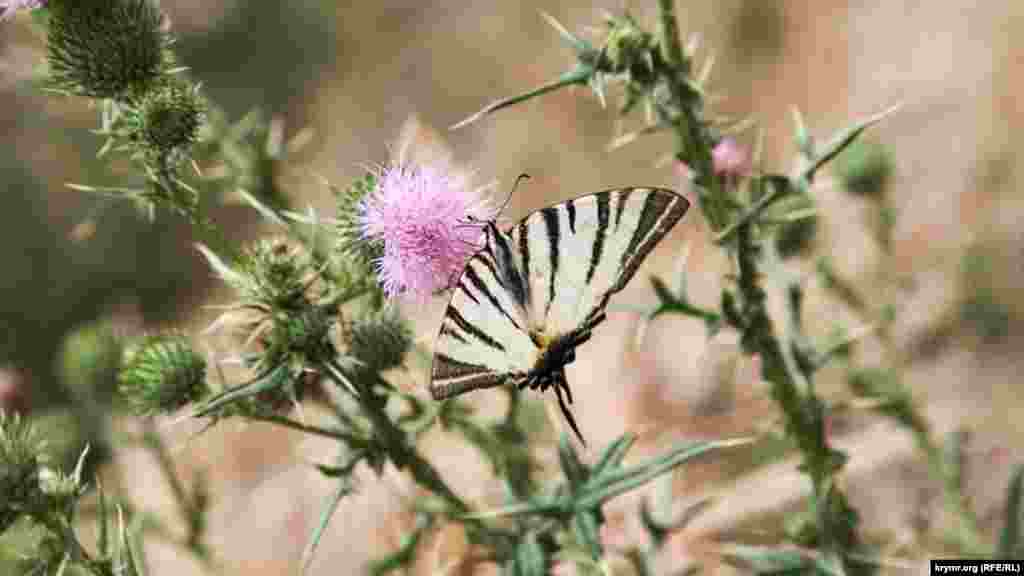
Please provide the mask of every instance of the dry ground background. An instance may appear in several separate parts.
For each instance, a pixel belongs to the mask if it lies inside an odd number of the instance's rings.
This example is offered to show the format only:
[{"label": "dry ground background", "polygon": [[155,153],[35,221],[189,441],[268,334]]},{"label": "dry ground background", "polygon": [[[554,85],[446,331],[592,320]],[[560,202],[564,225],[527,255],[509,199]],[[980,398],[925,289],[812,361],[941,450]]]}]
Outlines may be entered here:
[{"label": "dry ground background", "polygon": [[[716,62],[712,85],[723,98],[716,109],[735,115],[751,112],[765,129],[765,169],[784,171],[793,152],[789,108],[797,105],[814,133],[823,135],[899,101],[905,107],[872,133],[896,154],[896,177],[891,189],[898,211],[893,256],[886,261],[869,240],[866,205],[825,184],[818,189],[824,223],[815,251],[829,254],[873,302],[885,296],[882,279],[898,274],[916,279],[917,289],[906,295],[896,334],[907,361],[906,380],[939,433],[965,426],[972,431],[966,486],[989,533],[1024,432],[1020,343],[1024,199],[1016,192],[1024,112],[1018,106],[1024,3],[836,2],[729,0],[715,3],[679,2],[681,29],[703,35],[701,57],[713,52]],[[330,210],[331,198],[307,171],[312,169],[341,184],[361,173],[360,165],[387,161],[388,149],[410,117],[443,130],[492,99],[541,84],[571,65],[571,53],[538,13],[545,9],[572,30],[599,23],[599,9],[619,10],[617,3],[559,2],[385,2],[365,3],[163,0],[181,40],[181,53],[213,97],[237,114],[257,103],[285,116],[291,131],[304,123],[317,130],[313,146],[281,180],[296,204]],[[153,325],[182,322],[197,328],[210,318],[196,306],[228,298],[191,250],[184,226],[161,224],[147,230],[118,212],[105,217],[91,249],[71,248],[66,236],[94,203],[62,187],[62,182],[116,183],[118,179],[90,159],[100,142],[87,132],[97,118],[79,102],[54,101],[24,84],[40,46],[22,23],[0,27],[0,157],[8,189],[2,196],[2,311],[11,345],[38,378],[50,378],[53,343],[74,323],[112,314]],[[330,484],[305,463],[330,458],[330,446],[275,429],[227,424],[185,444],[186,430],[171,430],[185,477],[205,469],[214,495],[209,541],[229,574],[292,574]],[[534,177],[513,196],[505,215],[515,218],[551,202],[599,189],[627,185],[683,186],[674,170],[655,163],[671,147],[668,137],[653,137],[612,153],[605,148],[620,127],[587,91],[560,91],[445,136],[457,160],[506,190],[521,171]],[[598,446],[628,429],[719,436],[750,433],[771,426],[776,414],[753,378],[741,377],[733,407],[718,417],[694,415],[707,345],[697,322],[671,318],[649,326],[641,346],[630,344],[637,318],[623,310],[610,315],[569,376],[577,384],[580,426]],[[859,419],[838,439],[852,457],[845,479],[871,533],[892,557],[912,560],[887,566],[886,571],[923,573],[919,561],[937,546],[931,534],[942,525],[935,482],[927,480],[905,434],[872,417]],[[676,477],[675,490],[686,498],[713,489],[718,502],[670,547],[676,561],[693,556],[713,562],[717,539],[728,542],[772,524],[761,515],[792,510],[805,486],[788,461],[741,479],[738,488],[718,481],[725,464],[714,462]],[[347,574],[395,545],[404,521],[396,482],[365,475],[359,493],[342,503],[312,568],[312,574]],[[717,294],[723,265],[696,210],[692,212],[648,262],[646,273],[668,273],[684,242],[691,252],[686,265],[693,296],[708,305]],[[978,287],[961,273],[963,253],[974,242],[995,262],[985,277],[1010,316],[1009,334],[997,343],[984,343],[960,318],[960,302]],[[125,488],[149,509],[171,511],[169,495],[150,460],[128,449],[115,455]],[[478,480],[485,467],[446,438],[434,438],[431,449],[442,469],[464,493],[486,500],[491,486]],[[825,334],[838,313],[811,281],[807,315],[816,334]],[[154,544],[154,575],[199,573],[193,564]],[[258,220],[241,210],[224,210],[219,216],[240,239],[259,234]],[[615,302],[621,307],[650,305],[654,297],[641,275]],[[417,332],[430,338],[443,303],[417,314]],[[630,7],[642,21],[653,24],[653,2],[635,1]],[[423,389],[424,372],[395,375],[404,386]],[[823,385],[841,397],[840,371],[825,372]],[[635,455],[654,451],[658,443],[646,435]],[[861,359],[868,364],[881,354],[869,342]]]}]

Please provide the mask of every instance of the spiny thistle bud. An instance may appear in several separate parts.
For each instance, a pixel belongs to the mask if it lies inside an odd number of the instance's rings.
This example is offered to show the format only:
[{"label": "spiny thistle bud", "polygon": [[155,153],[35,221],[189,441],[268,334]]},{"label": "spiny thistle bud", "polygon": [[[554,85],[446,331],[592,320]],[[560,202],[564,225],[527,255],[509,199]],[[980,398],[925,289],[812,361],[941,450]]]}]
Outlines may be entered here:
[{"label": "spiny thistle bud", "polygon": [[297,314],[281,315],[277,317],[270,337],[273,346],[299,353],[302,357],[310,359],[323,359],[325,354],[330,355],[330,332],[332,324],[332,319],[326,311],[314,307],[310,307]]},{"label": "spiny thistle bud", "polygon": [[46,502],[58,510],[63,511],[69,510],[86,490],[77,474],[66,474],[59,470],[46,466],[40,466],[38,477],[40,494],[45,498]]},{"label": "spiny thistle bud", "polygon": [[348,354],[360,360],[367,369],[377,372],[395,368],[402,365],[405,354],[412,344],[412,333],[404,320],[393,307],[388,307],[380,311],[370,314],[354,323],[346,333],[345,337],[348,348]]},{"label": "spiny thistle bud", "polygon": [[609,31],[606,38],[603,53],[609,73],[617,74],[628,73],[632,81],[647,85],[652,84],[656,77],[654,73],[654,58],[658,51],[658,44],[653,34],[643,30],[630,15],[626,14],[620,17],[609,17],[606,21]]},{"label": "spiny thistle bud", "polygon": [[150,336],[126,353],[123,367],[119,376],[119,392],[139,414],[170,413],[208,393],[205,377],[206,365],[205,359],[194,351],[185,336],[176,334]]},{"label": "spiny thistle bud", "polygon": [[787,258],[806,253],[811,247],[817,235],[817,217],[814,212],[815,208],[814,202],[807,195],[799,194],[778,202],[769,212],[771,216],[777,223],[774,241],[780,256]]},{"label": "spiny thistle bud", "polygon": [[39,484],[39,472],[44,445],[33,426],[16,414],[10,416],[0,411],[0,534],[6,531],[26,510],[38,496]]},{"label": "spiny thistle bud", "polygon": [[270,329],[258,340],[262,346],[262,352],[250,356],[248,362],[258,373],[268,375],[277,372],[279,377],[265,376],[267,384],[256,396],[257,406],[275,411],[285,410],[302,398],[307,388],[315,388],[315,374],[321,371],[324,365],[337,358],[338,352],[335,344],[334,317],[329,311],[321,307],[310,306],[298,312],[275,314],[270,320]]},{"label": "spiny thistle bud", "polygon": [[166,47],[170,44],[169,35],[162,29],[163,17],[151,0],[55,0],[50,2],[51,16],[48,34],[48,58],[52,83],[56,89],[79,95],[97,98],[109,98],[126,101],[149,90],[168,70],[171,59]]},{"label": "spiny thistle bud", "polygon": [[893,172],[893,160],[884,146],[869,141],[857,140],[838,155],[835,161],[835,172],[845,190],[855,195],[875,197],[883,195]]},{"label": "spiny thistle bud", "polygon": [[305,308],[319,297],[323,287],[317,280],[318,276],[312,256],[302,244],[284,237],[274,237],[269,239],[261,239],[245,251],[242,263],[243,283],[236,287],[245,297],[275,310],[297,310]]},{"label": "spiny thistle bud", "polygon": [[93,395],[98,401],[108,402],[115,393],[116,380],[115,376],[119,367],[122,352],[121,345],[108,322],[101,321],[84,325],[69,333],[65,338],[62,348],[61,374],[64,382],[78,394]]},{"label": "spiny thistle bud", "polygon": [[188,158],[189,150],[198,140],[205,118],[206,104],[201,96],[197,85],[187,85],[181,82],[164,82],[158,87],[146,93],[137,105],[127,109],[125,120],[131,137],[140,148],[144,157],[164,160],[170,165],[175,165]]}]

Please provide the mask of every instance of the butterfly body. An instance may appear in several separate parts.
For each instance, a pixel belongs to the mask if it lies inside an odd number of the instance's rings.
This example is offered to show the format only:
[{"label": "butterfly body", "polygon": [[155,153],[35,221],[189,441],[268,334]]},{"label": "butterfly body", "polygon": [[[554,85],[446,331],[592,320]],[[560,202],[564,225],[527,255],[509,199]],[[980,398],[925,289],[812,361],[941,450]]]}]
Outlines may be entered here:
[{"label": "butterfly body", "polygon": [[509,384],[541,391],[553,387],[563,413],[578,436],[582,437],[563,397],[573,403],[564,368],[575,360],[577,347],[589,340],[593,329],[605,319],[604,311],[610,296],[624,288],[648,253],[687,211],[689,201],[669,190],[653,188],[625,188],[586,195],[535,211],[505,233],[491,222],[485,223],[483,247],[470,258],[454,287],[454,293],[443,318],[435,348],[430,387],[431,395],[438,400],[480,388]]}]

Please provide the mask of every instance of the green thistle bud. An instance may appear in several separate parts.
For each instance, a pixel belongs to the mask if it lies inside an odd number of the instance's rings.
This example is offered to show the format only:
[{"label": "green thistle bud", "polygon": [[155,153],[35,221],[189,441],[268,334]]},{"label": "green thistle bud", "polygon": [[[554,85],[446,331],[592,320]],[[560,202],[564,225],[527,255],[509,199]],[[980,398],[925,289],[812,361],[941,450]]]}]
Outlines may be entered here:
[{"label": "green thistle bud", "polygon": [[603,52],[609,72],[614,74],[629,73],[631,80],[645,85],[653,83],[656,77],[654,73],[654,56],[657,52],[658,45],[654,35],[641,29],[633,18],[627,14],[621,17],[613,17],[608,19],[609,30]]},{"label": "green thistle bud", "polygon": [[775,238],[777,248],[781,257],[786,258],[801,254],[809,248],[817,234],[817,217],[810,217],[801,219],[782,225]]},{"label": "green thistle bud", "polygon": [[346,333],[345,337],[348,348],[348,353],[363,362],[367,369],[377,372],[401,366],[406,353],[412,345],[413,335],[404,319],[390,307],[368,315],[354,323]]},{"label": "green thistle bud", "polygon": [[198,90],[198,86],[175,82],[165,82],[158,88],[146,93],[137,105],[126,112],[126,121],[130,127],[130,136],[141,148],[145,157],[164,159],[171,165],[175,165],[188,158],[190,147],[199,140],[200,131],[204,124],[206,105]]},{"label": "green thistle bud", "polygon": [[319,297],[323,287],[317,280],[316,264],[306,247],[285,237],[276,237],[268,239],[261,239],[245,251],[242,264],[244,283],[236,287],[248,298],[275,310],[299,310],[305,308]]},{"label": "green thistle bud", "polygon": [[880,144],[862,140],[854,142],[838,155],[835,161],[835,172],[845,190],[855,195],[877,197],[883,195],[894,170],[891,156],[885,147]]},{"label": "green thistle bud", "polygon": [[65,474],[61,471],[47,466],[41,466],[38,473],[39,489],[40,494],[44,497],[46,502],[58,510],[62,511],[69,510],[85,491],[77,476]]},{"label": "green thistle bud", "polygon": [[357,261],[368,266],[383,254],[383,242],[367,239],[363,234],[360,217],[361,213],[360,205],[365,197],[377,188],[379,179],[375,173],[368,173],[356,180],[348,188],[342,189],[331,185],[330,187],[336,199],[337,209],[336,219],[338,223],[336,227],[337,235],[337,249],[343,255],[354,256]]},{"label": "green thistle bud", "polygon": [[205,378],[206,364],[205,359],[194,351],[187,339],[181,335],[171,334],[150,337],[128,352],[119,379],[119,392],[140,414],[167,413],[174,411],[206,394],[207,386]]},{"label": "green thistle bud", "polygon": [[38,496],[40,463],[45,445],[31,424],[16,414],[10,415],[0,412],[0,533],[5,532],[26,510]]},{"label": "green thistle bud", "polygon": [[774,241],[780,256],[787,258],[806,253],[812,245],[817,235],[817,219],[814,202],[807,195],[799,194],[777,203],[770,213],[777,224]]},{"label": "green thistle bud", "polygon": [[279,321],[275,323],[271,338],[273,343],[279,348],[286,348],[294,352],[298,352],[301,357],[308,359],[319,359],[324,357],[324,353],[328,353],[331,346],[330,337],[330,331],[332,324],[332,318],[323,310],[312,307],[304,310],[299,314],[279,316]]},{"label": "green thistle bud", "polygon": [[126,101],[149,90],[170,67],[169,37],[162,28],[163,21],[161,13],[149,0],[64,0],[50,2],[51,14],[48,35],[48,58],[52,83],[56,89],[79,95],[97,98],[110,98]]},{"label": "green thistle bud", "polygon": [[109,402],[115,392],[116,375],[122,352],[120,343],[114,334],[108,322],[95,322],[78,328],[66,336],[62,352],[63,381],[78,394],[94,397],[103,402]]}]

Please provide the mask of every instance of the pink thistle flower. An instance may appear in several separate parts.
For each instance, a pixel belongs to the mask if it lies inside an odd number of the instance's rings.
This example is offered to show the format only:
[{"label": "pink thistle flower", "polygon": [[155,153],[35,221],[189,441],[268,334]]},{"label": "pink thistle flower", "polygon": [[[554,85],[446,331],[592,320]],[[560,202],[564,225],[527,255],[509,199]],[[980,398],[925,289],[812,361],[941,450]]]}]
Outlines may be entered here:
[{"label": "pink thistle flower", "polygon": [[746,174],[749,170],[748,157],[745,147],[732,138],[726,137],[719,142],[712,151],[712,158],[714,170],[716,174],[723,174],[727,176],[741,176]]},{"label": "pink thistle flower", "polygon": [[45,6],[47,0],[0,0],[0,20],[5,20],[13,16],[16,11],[20,9],[31,10]]},{"label": "pink thistle flower", "polygon": [[0,412],[14,413],[15,412],[26,412],[28,408],[28,399],[26,393],[26,383],[23,375],[10,367],[0,368]]},{"label": "pink thistle flower", "polygon": [[477,191],[468,189],[465,177],[450,170],[446,163],[415,166],[400,163],[380,170],[377,188],[364,198],[359,207],[362,236],[366,239],[383,243],[383,254],[376,263],[380,283],[389,298],[405,293],[422,300],[434,292],[450,286],[460,273],[469,257],[482,247],[483,226],[472,222],[470,217],[479,221],[494,218],[495,210],[481,199]]}]

